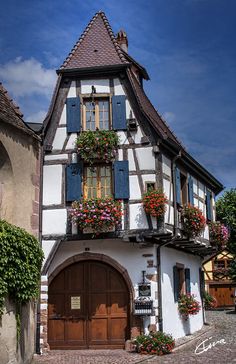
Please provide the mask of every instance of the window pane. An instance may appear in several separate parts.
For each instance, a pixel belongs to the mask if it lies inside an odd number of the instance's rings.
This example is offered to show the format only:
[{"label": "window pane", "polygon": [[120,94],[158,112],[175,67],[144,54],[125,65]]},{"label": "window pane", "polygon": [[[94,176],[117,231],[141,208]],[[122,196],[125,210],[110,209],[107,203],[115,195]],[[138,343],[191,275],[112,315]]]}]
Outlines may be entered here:
[{"label": "window pane", "polygon": [[110,129],[109,128],[109,103],[110,102],[102,100],[104,101],[99,101],[98,106],[99,104],[99,129],[104,130]]},{"label": "window pane", "polygon": [[86,114],[86,130],[94,130],[96,129],[95,122],[95,103],[90,101],[86,101],[88,102],[85,102]]},{"label": "window pane", "polygon": [[107,197],[111,196],[111,170],[110,166],[103,167],[102,166],[100,170],[101,186],[101,197]]}]

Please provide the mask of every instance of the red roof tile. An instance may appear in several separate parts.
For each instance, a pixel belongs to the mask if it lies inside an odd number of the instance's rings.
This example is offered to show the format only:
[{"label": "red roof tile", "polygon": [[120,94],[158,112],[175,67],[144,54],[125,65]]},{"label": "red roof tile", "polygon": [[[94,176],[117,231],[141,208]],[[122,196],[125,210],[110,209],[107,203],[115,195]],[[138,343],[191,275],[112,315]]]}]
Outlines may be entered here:
[{"label": "red roof tile", "polygon": [[38,139],[38,137],[25,123],[22,119],[23,115],[20,110],[20,109],[13,101],[10,97],[7,91],[4,87],[0,81],[0,120],[1,122],[5,122],[12,125],[33,136]]},{"label": "red roof tile", "polygon": [[118,44],[108,21],[104,13],[102,12],[98,12],[94,16],[77,42],[60,68],[60,70],[66,69],[81,68],[101,66],[122,64],[129,63],[123,53]]}]

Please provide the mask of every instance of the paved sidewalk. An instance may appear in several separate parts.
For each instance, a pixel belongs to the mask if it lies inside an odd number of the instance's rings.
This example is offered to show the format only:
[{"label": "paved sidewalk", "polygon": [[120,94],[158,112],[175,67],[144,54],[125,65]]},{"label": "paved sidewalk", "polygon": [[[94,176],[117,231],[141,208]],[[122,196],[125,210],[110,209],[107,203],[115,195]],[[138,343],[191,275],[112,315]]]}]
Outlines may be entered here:
[{"label": "paved sidewalk", "polygon": [[[122,350],[56,350],[40,356],[34,356],[33,364],[119,364],[133,364],[137,363],[150,364],[189,364],[194,363],[198,364],[202,363],[213,364],[236,364],[236,314],[232,311],[209,311],[207,314],[207,320],[210,325],[204,327],[201,331],[177,341],[177,347],[172,354],[160,357],[146,356],[135,353],[129,353]],[[205,351],[201,353],[203,343],[199,348],[198,355],[195,352],[197,346],[201,344],[205,339]]]}]

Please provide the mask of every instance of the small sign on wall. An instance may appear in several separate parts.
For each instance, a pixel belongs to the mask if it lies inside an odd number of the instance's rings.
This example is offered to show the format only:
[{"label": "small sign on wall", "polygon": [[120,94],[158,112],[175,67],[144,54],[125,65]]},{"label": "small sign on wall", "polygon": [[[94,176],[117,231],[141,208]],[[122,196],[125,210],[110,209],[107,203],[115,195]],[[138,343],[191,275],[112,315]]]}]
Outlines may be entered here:
[{"label": "small sign on wall", "polygon": [[144,284],[139,284],[139,297],[150,297],[151,295],[151,286],[152,285],[148,284],[142,283]]},{"label": "small sign on wall", "polygon": [[80,296],[72,296],[71,299],[71,310],[80,310],[81,308],[81,301]]}]

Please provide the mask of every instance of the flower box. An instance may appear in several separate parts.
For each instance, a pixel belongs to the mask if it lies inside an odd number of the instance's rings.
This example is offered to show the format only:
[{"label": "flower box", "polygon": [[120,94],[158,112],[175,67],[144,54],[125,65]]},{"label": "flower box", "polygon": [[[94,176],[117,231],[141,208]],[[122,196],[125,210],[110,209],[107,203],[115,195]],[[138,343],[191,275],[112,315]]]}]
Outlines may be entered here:
[{"label": "flower box", "polygon": [[106,232],[110,231],[114,229],[120,225],[121,221],[122,212],[121,201],[115,200],[111,198],[106,198],[102,199],[96,198],[98,199],[83,199],[79,201],[74,201],[70,210],[69,211],[69,215],[71,220],[73,224],[77,224],[78,228],[84,232],[88,231],[98,236],[101,232]]},{"label": "flower box", "polygon": [[181,316],[183,318],[186,320],[188,319],[190,315],[195,315],[200,311],[201,307],[200,303],[196,300],[194,295],[192,294],[181,294],[179,299],[178,302],[178,309]]},{"label": "flower box", "polygon": [[136,349],[137,352],[141,354],[158,355],[163,355],[171,353],[173,349],[175,346],[175,341],[171,335],[166,334],[162,332],[151,332],[147,335],[140,335],[136,337],[133,341],[135,345]]},{"label": "flower box", "polygon": [[103,161],[107,163],[111,162],[115,158],[117,147],[118,149],[119,138],[116,132],[112,130],[101,130],[91,131],[87,131],[81,132],[76,141],[77,150],[80,158],[91,165],[97,160]]},{"label": "flower box", "polygon": [[144,209],[147,214],[149,214],[154,217],[159,218],[163,216],[166,210],[166,205],[168,201],[167,197],[166,196],[162,191],[161,189],[152,189],[154,190],[150,190],[144,194],[142,200]]},{"label": "flower box", "polygon": [[204,231],[206,224],[206,220],[201,210],[200,209],[189,204],[188,205],[184,207],[181,211],[181,215],[182,225],[184,231],[188,237],[194,238],[200,236],[203,231]]}]

